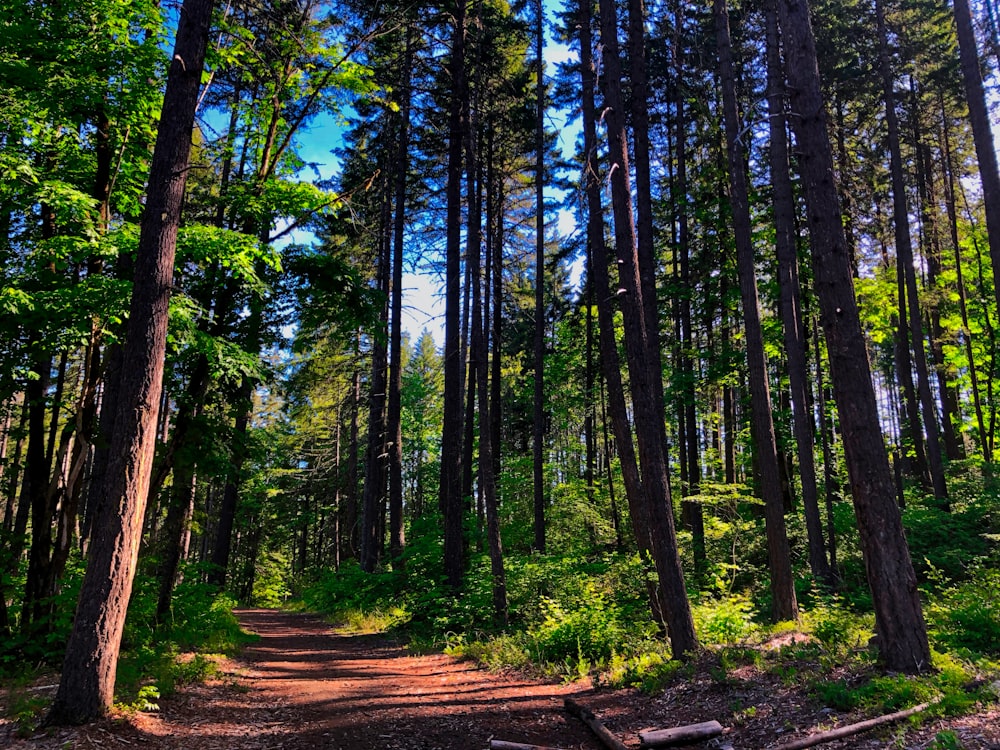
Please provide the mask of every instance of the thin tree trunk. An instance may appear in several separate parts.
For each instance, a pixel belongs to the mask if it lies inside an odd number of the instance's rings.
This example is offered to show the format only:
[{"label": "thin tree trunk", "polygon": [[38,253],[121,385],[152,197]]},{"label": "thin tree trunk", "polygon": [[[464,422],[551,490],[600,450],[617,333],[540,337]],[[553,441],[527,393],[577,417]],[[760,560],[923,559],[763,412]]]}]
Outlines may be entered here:
[{"label": "thin tree trunk", "polygon": [[771,578],[772,616],[775,621],[797,620],[798,613],[784,513],[778,450],[775,436],[759,305],[744,154],[740,138],[740,127],[728,13],[725,0],[714,0],[714,7],[727,148],[732,216],[737,252],[737,264],[743,308],[745,341],[751,396],[751,419],[765,510],[767,543]]},{"label": "thin tree trunk", "polygon": [[401,422],[402,357],[402,287],[407,177],[409,170],[410,108],[410,89],[412,58],[412,24],[408,22],[405,33],[405,47],[402,70],[398,155],[396,168],[391,297],[390,367],[387,421],[387,433],[391,442],[389,460],[390,557],[395,565],[400,564],[405,543],[403,519],[402,435]]},{"label": "thin tree trunk", "polygon": [[973,400],[977,422],[980,449],[987,464],[991,462],[991,452],[987,450],[987,434],[981,398],[979,381],[970,330],[967,299],[963,274],[963,265],[956,207],[954,175],[949,128],[943,94],[939,94],[939,107],[942,119],[941,128],[941,141],[943,148],[942,166],[944,171],[945,202],[955,263],[956,279],[955,283],[958,296],[962,325],[961,337],[964,343]]},{"label": "thin tree trunk", "polygon": [[622,75],[617,36],[617,16],[611,0],[600,0],[601,36],[604,50],[605,118],[608,126],[611,187],[620,282],[624,291],[621,296],[626,345],[642,483],[649,519],[650,545],[665,600],[663,608],[674,657],[683,659],[698,647],[676,542],[667,466],[662,380],[657,329],[649,330],[644,289],[652,280],[642,278],[642,270],[653,261],[639,258],[632,206],[628,154],[621,89]]},{"label": "thin tree trunk", "polygon": [[[982,187],[990,254],[994,274],[1000,273],[1000,194],[1000,173],[986,98],[969,0],[953,0],[959,46],[960,64],[969,112]],[[994,282],[993,287],[998,312],[1000,316],[1000,283]]]},{"label": "thin tree trunk", "polygon": [[232,452],[217,523],[216,536],[211,558],[211,566],[208,576],[208,583],[222,590],[226,584],[233,542],[233,533],[239,497],[239,492],[247,450],[248,429],[252,415],[250,404],[254,388],[253,381],[245,376],[236,400],[237,415],[234,423]]},{"label": "thin tree trunk", "polygon": [[[681,288],[679,303],[679,336],[681,380],[683,391],[681,398],[682,406],[678,421],[679,432],[684,435],[681,451],[681,465],[683,477],[687,479],[686,494],[690,498],[700,494],[700,477],[701,473],[697,435],[696,389],[693,360],[694,345],[692,330],[691,305],[693,290],[690,271],[690,235],[688,202],[686,90],[684,86],[683,3],[678,3],[675,12],[673,63],[676,85],[676,194],[672,194],[672,205],[676,213],[678,262]],[[696,574],[702,575],[707,567],[703,507],[699,501],[682,499],[682,518],[692,534],[693,555]]]},{"label": "thin tree trunk", "polygon": [[544,40],[544,13],[542,0],[535,0],[536,23],[535,30],[536,80],[535,139],[535,291],[533,428],[533,482],[534,532],[533,549],[545,553],[544,450],[545,428],[544,364],[545,354],[545,321],[544,196],[545,165],[544,156],[544,129],[545,95],[543,46]]},{"label": "thin tree trunk", "polygon": [[[609,274],[609,254],[606,246],[597,149],[595,92],[596,76],[592,55],[591,8],[588,0],[579,0],[584,145],[586,156],[583,178],[586,192],[588,245],[592,256],[592,280],[597,298],[600,362],[607,389],[608,406],[634,534],[640,554],[645,558],[651,557],[651,543],[649,513],[645,500],[629,420],[616,339]],[[647,591],[654,622],[663,623],[663,609],[656,586],[650,584]],[[608,460],[610,473],[610,449]]]},{"label": "thin tree trunk", "polygon": [[[371,362],[372,372],[369,391],[369,409],[367,450],[365,460],[365,477],[362,496],[361,543],[360,565],[362,570],[369,573],[374,571],[383,554],[384,534],[380,529],[380,519],[384,511],[386,497],[385,493],[387,428],[386,405],[387,400],[388,352],[384,335],[371,336]],[[379,232],[376,281],[377,287],[383,292],[389,292],[390,257],[390,245],[388,241],[389,223],[387,213],[389,206],[388,196],[383,193],[382,225]],[[389,310],[388,295],[381,311],[379,326],[388,326]]]},{"label": "thin tree trunk", "polygon": [[890,65],[886,25],[882,0],[875,0],[876,24],[879,41],[879,64],[883,87],[890,157],[890,168],[893,198],[893,217],[897,262],[901,266],[905,285],[911,347],[916,367],[918,390],[933,490],[937,502],[947,508],[947,488],[944,473],[943,458],[924,344],[923,328],[909,225],[909,210],[901,155],[899,127],[894,86]]},{"label": "thin tree trunk", "polygon": [[804,328],[796,243],[794,195],[790,177],[784,101],[784,91],[777,23],[777,10],[773,3],[769,3],[766,12],[770,149],[770,162],[780,294],[780,302],[793,414],[793,427],[796,443],[804,513],[806,523],[810,569],[815,580],[828,584],[832,583],[832,575],[824,549],[824,539],[819,507],[814,451],[814,426],[810,409],[806,344],[808,334]]},{"label": "thin tree trunk", "polygon": [[453,590],[461,588],[464,571],[462,473],[462,355],[460,330],[462,206],[461,196],[463,136],[466,125],[463,116],[463,98],[467,97],[465,58],[465,0],[455,0],[450,70],[452,85],[449,119],[447,181],[445,329],[444,342],[444,408],[441,444],[440,509],[444,519],[444,564],[447,581]]}]

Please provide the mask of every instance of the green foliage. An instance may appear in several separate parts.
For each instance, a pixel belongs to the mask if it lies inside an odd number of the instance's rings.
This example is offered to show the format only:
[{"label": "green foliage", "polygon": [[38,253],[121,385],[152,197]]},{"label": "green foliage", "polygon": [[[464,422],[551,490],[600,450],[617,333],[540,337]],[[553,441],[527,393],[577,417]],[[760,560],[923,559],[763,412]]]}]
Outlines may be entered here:
[{"label": "green foliage", "polygon": [[828,653],[838,657],[844,657],[849,651],[863,648],[874,634],[874,620],[871,614],[854,612],[849,609],[838,598],[820,598],[814,602],[812,607],[802,613],[801,618],[804,630],[812,634]]},{"label": "green foliage", "polygon": [[934,700],[940,695],[935,686],[926,681],[901,675],[876,676],[856,683],[845,680],[817,681],[814,686],[814,691],[818,699],[835,710],[846,711],[862,708],[867,710],[884,713],[900,710],[920,703]]},{"label": "green foliage", "polygon": [[940,574],[933,575],[931,580],[939,585],[936,594],[930,598],[925,608],[925,615],[931,635],[935,642],[947,648],[966,653],[1000,656],[1000,571],[983,566],[977,566],[971,579],[958,583],[950,583]]},{"label": "green foliage", "polygon": [[292,594],[289,580],[289,567],[287,557],[283,554],[274,550],[258,555],[256,562],[251,601],[255,606],[270,607],[278,607],[286,603]]},{"label": "green foliage", "polygon": [[650,644],[647,648],[631,656],[625,656],[621,654],[613,654],[606,667],[599,675],[599,682],[606,684],[613,688],[634,687],[651,694],[661,691],[665,685],[686,671],[690,671],[690,667],[679,661],[671,659],[665,644]]},{"label": "green foliage", "polygon": [[622,645],[626,634],[619,609],[593,585],[586,585],[585,596],[575,602],[561,603],[549,598],[541,599],[542,622],[528,631],[539,657],[548,661],[582,660],[605,661]]},{"label": "green foliage", "polygon": [[695,621],[696,629],[703,644],[732,644],[751,633],[755,627],[751,615],[753,607],[750,601],[744,596],[732,596],[726,598],[711,600],[694,605],[692,611]]},{"label": "green foliage", "polygon": [[928,750],[964,750],[965,746],[954,731],[946,730],[937,733],[932,743],[928,746]]},{"label": "green foliage", "polygon": [[34,731],[51,702],[51,698],[43,693],[33,689],[33,675],[24,675],[5,684],[7,698],[4,715],[14,723],[16,736],[27,737]]},{"label": "green foliage", "polygon": [[116,698],[123,708],[144,711],[157,709],[151,707],[158,698],[171,695],[179,685],[204,680],[217,672],[217,663],[212,654],[231,653],[256,637],[242,631],[232,611],[236,601],[226,596],[217,594],[214,588],[200,582],[198,566],[188,566],[185,570],[185,580],[175,588],[170,619],[158,629],[154,628],[153,616],[158,588],[155,579],[144,576],[137,579],[129,611],[123,642],[125,646],[119,661],[116,685]]}]

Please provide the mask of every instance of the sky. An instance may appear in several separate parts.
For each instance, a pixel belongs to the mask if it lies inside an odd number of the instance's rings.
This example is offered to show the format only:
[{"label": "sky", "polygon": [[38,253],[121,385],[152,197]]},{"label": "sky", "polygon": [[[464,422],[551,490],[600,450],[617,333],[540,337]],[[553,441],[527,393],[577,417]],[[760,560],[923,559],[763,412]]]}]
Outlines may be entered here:
[{"label": "sky", "polygon": [[[426,328],[439,346],[443,344],[444,308],[442,279],[428,273],[405,271],[403,278],[403,329],[415,341]],[[320,179],[330,179],[339,171],[339,159],[332,153],[341,146],[343,128],[331,115],[323,115],[316,118],[300,139],[300,154],[305,161],[314,163]],[[573,153],[580,126],[567,113],[549,108],[547,128],[558,133],[560,147],[566,157]],[[576,54],[566,45],[555,42],[548,33],[543,54],[546,65],[546,77],[553,75],[557,64],[575,58]],[[557,231],[562,237],[575,231],[575,223],[571,211],[560,209],[553,225],[550,217],[547,232]],[[554,204],[563,196],[553,188],[545,188],[545,199],[547,204]],[[291,233],[286,242],[310,242],[312,235]],[[572,281],[578,280],[582,270],[582,260],[571,271],[570,277]],[[546,14],[549,21],[553,18],[553,0],[546,0]],[[317,174],[308,169],[303,175],[303,179],[315,179]]]}]

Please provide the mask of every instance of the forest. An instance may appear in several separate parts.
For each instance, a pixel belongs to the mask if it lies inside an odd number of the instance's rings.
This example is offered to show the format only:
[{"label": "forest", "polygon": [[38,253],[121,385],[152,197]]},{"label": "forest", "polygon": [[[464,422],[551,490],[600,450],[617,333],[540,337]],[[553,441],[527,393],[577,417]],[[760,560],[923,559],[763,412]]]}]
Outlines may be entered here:
[{"label": "forest", "polygon": [[[904,685],[956,715],[1000,699],[1000,495],[998,417],[1000,406],[1000,172],[997,161],[1000,12],[994,0],[627,0],[170,0],[0,0],[0,677],[62,669],[45,723],[78,724],[102,717],[157,676],[160,691],[177,676],[178,653],[239,647],[234,606],[301,607],[503,667],[540,666],[549,673],[654,689],[693,660],[782,632],[805,633],[802,653],[881,674],[842,700],[905,704]],[[409,294],[414,279],[431,279],[438,306]]]}]

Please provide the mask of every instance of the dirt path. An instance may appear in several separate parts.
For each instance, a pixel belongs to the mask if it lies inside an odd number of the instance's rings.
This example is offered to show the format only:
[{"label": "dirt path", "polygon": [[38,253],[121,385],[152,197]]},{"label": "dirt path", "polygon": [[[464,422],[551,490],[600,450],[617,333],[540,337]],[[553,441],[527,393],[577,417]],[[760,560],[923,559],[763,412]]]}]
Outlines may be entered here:
[{"label": "dirt path", "polygon": [[158,750],[313,750],[483,750],[494,738],[584,750],[600,748],[583,726],[562,711],[564,697],[590,698],[590,684],[559,685],[489,673],[446,655],[410,655],[402,644],[384,636],[339,635],[317,616],[255,609],[237,611],[243,627],[259,634],[261,638],[224,666],[220,679],[184,687],[160,704],[160,712],[143,713],[79,728],[58,729],[21,739],[15,737],[12,724],[0,719],[0,748],[41,750],[138,746]]},{"label": "dirt path", "polygon": [[561,710],[564,696],[580,696],[586,687],[543,684],[491,674],[444,655],[409,656],[405,648],[381,636],[340,636],[314,617],[263,610],[252,610],[239,613],[244,626],[262,636],[243,653],[250,685],[261,704],[273,706],[275,726],[262,727],[261,747],[326,748],[341,750],[392,750],[405,748],[416,750],[483,750],[491,737],[576,748],[599,747]]},{"label": "dirt path", "polygon": [[[260,639],[224,665],[221,676],[206,683],[185,686],[162,702],[160,712],[135,714],[83,727],[60,729],[18,739],[11,720],[0,719],[0,747],[12,750],[64,750],[68,748],[125,748],[131,746],[160,750],[485,750],[492,738],[579,750],[597,750],[601,747],[580,722],[563,712],[563,698],[574,697],[595,711],[631,747],[638,747],[639,729],[676,726],[715,718],[728,727],[726,740],[739,750],[762,750],[789,738],[863,718],[816,705],[804,683],[746,666],[721,679],[709,657],[653,697],[627,690],[594,690],[589,683],[554,684],[528,678],[492,674],[445,655],[411,655],[403,645],[385,636],[339,635],[318,617],[260,609],[238,611],[243,626],[260,634]],[[831,750],[875,750],[890,747],[918,750],[958,746],[966,750],[1000,750],[1000,711],[994,706],[962,718],[929,720],[918,728],[902,725],[823,746]],[[936,744],[937,732],[951,731],[961,744]]]}]

